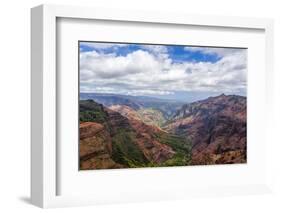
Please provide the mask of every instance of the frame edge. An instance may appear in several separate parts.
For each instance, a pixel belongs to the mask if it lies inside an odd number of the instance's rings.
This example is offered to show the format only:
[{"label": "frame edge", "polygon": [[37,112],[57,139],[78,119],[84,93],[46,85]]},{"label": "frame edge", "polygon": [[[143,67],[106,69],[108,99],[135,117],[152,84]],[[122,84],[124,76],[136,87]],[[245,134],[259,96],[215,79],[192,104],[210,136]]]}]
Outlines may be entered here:
[{"label": "frame edge", "polygon": [[43,207],[43,5],[31,9],[31,203],[39,207]]},{"label": "frame edge", "polygon": [[[114,12],[113,16],[103,15],[104,9],[99,13],[89,13],[95,8],[84,8],[78,7],[78,13],[75,6],[60,6],[46,4],[31,9],[31,203],[42,208],[46,208],[62,206],[67,206],[66,203],[71,206],[77,205],[83,205],[96,204],[91,199],[84,201],[78,198],[78,203],[68,203],[73,199],[56,196],[52,187],[56,187],[56,180],[53,174],[56,172],[50,170],[54,168],[56,162],[55,153],[49,153],[55,149],[53,142],[53,134],[48,135],[55,127],[49,128],[54,119],[49,117],[54,115],[53,101],[49,102],[55,95],[55,89],[54,82],[49,81],[55,78],[55,71],[54,67],[55,57],[52,53],[55,48],[55,31],[56,33],[55,23],[56,17],[78,18],[80,13],[79,9],[86,13],[80,18],[95,18],[99,17],[108,20],[115,19],[111,17],[116,17],[121,20],[125,20],[124,16]],[[209,15],[213,18],[206,24],[202,24],[202,16],[191,16],[191,23],[195,20],[199,20],[197,25],[209,26],[219,26],[223,25],[227,22],[229,26],[245,28],[252,26],[253,28],[264,29],[272,35],[272,20],[261,18],[246,18],[230,17],[222,22],[221,20],[219,25],[215,24],[218,17]],[[175,24],[184,20],[185,16],[166,18],[163,22],[158,20],[164,16],[159,15],[150,22],[159,23]],[[273,64],[266,66],[268,70],[273,71]],[[234,20],[238,18],[240,21],[244,20],[244,24],[239,24]],[[132,21],[138,21],[139,17],[137,13],[136,18],[132,18]],[[273,46],[273,43],[270,42],[268,46]],[[145,13],[150,18],[150,13]],[[271,39],[270,35],[266,40]]]}]

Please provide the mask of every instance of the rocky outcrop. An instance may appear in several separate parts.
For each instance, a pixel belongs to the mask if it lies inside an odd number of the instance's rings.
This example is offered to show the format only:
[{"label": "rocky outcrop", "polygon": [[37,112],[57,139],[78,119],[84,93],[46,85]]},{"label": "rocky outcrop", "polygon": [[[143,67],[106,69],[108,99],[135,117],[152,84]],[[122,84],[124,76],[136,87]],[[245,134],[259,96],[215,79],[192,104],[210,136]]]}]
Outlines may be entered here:
[{"label": "rocky outcrop", "polygon": [[147,165],[153,165],[158,164],[160,165],[174,156],[176,152],[166,143],[162,143],[160,135],[168,135],[168,133],[164,132],[158,127],[148,125],[141,121],[134,110],[126,106],[119,106],[108,108],[89,100],[89,101],[80,101],[80,120],[83,119],[88,121],[80,123],[80,165],[81,169],[95,169],[141,167]]},{"label": "rocky outcrop", "polygon": [[80,165],[80,169],[84,170],[89,169],[101,169],[118,168],[122,168],[122,165],[118,164],[111,158],[112,152],[112,144],[110,136],[106,130],[105,130],[104,126],[98,123],[92,122],[84,122],[80,124],[80,142],[79,147]]},{"label": "rocky outcrop", "polygon": [[[155,126],[145,124],[141,119],[137,112],[128,106],[114,105],[108,111],[111,118],[115,113],[115,115],[120,114],[126,118],[128,122],[123,121],[118,123],[115,122],[113,126],[123,127],[121,129],[128,129],[128,128],[132,129],[135,134],[134,140],[138,147],[144,155],[147,160],[152,163],[161,163],[173,157],[175,153],[172,148],[167,145],[161,143],[161,142],[154,136],[162,131],[159,128]],[[114,118],[109,120],[115,120]]]},{"label": "rocky outcrop", "polygon": [[136,140],[139,147],[142,151],[148,160],[153,163],[161,163],[171,158],[172,158],[175,153],[171,147],[162,143],[161,142],[155,135],[162,134],[164,132],[157,127],[148,125],[139,120],[131,119],[130,118],[130,123],[134,129],[136,133]]},{"label": "rocky outcrop", "polygon": [[161,163],[171,158],[172,158],[175,153],[172,148],[166,145],[161,143],[155,136],[155,134],[161,134],[162,130],[156,126],[147,124],[142,121],[142,117],[136,111],[131,108],[127,106],[119,105],[115,105],[110,107],[110,109],[115,111],[119,113],[128,119],[131,126],[134,130],[136,134],[136,142],[148,161],[154,163]]},{"label": "rocky outcrop", "polygon": [[185,105],[177,112],[172,121],[164,129],[169,132],[187,137],[192,141],[192,160],[193,164],[214,164],[237,163],[245,163],[246,161],[246,97],[231,95],[227,96],[223,94],[216,97],[211,97],[205,100]]}]

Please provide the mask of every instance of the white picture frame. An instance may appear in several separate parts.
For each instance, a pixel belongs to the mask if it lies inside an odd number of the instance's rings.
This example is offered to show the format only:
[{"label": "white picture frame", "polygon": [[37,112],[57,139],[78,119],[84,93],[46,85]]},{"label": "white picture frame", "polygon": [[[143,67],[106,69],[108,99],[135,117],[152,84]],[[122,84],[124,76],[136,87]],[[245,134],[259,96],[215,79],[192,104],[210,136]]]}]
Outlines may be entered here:
[{"label": "white picture frame", "polygon": [[[66,6],[42,5],[31,9],[31,56],[32,60],[31,65],[31,134],[31,200],[33,204],[44,208],[96,204],[102,203],[133,202],[148,200],[180,199],[190,197],[222,195],[246,194],[270,192],[271,185],[270,144],[270,128],[272,116],[271,111],[273,102],[271,93],[273,89],[273,21],[269,19],[246,18],[236,17],[223,17],[196,15],[156,13],[141,11],[127,11],[107,9]],[[265,107],[269,113],[265,115],[266,132],[264,134],[266,146],[266,155],[262,157],[266,163],[264,171],[266,178],[258,184],[244,184],[222,185],[218,187],[200,187],[200,183],[194,183],[194,188],[187,190],[183,187],[182,189],[169,187],[165,190],[157,190],[148,197],[141,193],[135,196],[125,193],[121,196],[117,194],[107,198],[88,195],[58,195],[58,176],[60,167],[58,165],[59,153],[57,150],[57,106],[58,108],[57,92],[58,84],[60,83],[57,79],[57,22],[58,18],[72,19],[103,20],[124,22],[149,23],[171,26],[173,25],[178,26],[196,26],[233,29],[254,29],[264,31],[265,39],[265,67],[264,71],[266,76],[264,80],[266,87],[264,92],[266,97],[265,102]]]}]

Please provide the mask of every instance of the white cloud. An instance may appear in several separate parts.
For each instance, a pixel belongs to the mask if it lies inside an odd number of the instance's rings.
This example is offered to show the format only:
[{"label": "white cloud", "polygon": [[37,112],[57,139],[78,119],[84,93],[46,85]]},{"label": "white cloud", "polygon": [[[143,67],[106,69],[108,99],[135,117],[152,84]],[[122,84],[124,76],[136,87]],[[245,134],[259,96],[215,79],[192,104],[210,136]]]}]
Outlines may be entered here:
[{"label": "white cloud", "polygon": [[141,49],[142,48],[151,52],[155,54],[166,54],[168,52],[168,48],[166,46],[162,45],[141,45]]},{"label": "white cloud", "polygon": [[[90,52],[80,53],[80,68],[82,76],[82,80],[90,81],[96,78],[101,79],[108,79],[115,78],[126,77],[133,74],[153,72],[155,70],[159,70],[161,65],[155,58],[152,54],[142,50],[138,50],[131,53],[126,56],[117,56],[114,54],[100,54],[94,51]],[[84,79],[84,73],[87,76]]]},{"label": "white cloud", "polygon": [[163,46],[156,46],[150,45],[144,48],[134,51],[124,56],[118,56],[115,54],[109,54],[99,53],[95,51],[89,52],[80,52],[80,88],[81,92],[92,92],[115,93],[138,95],[165,95],[172,94],[177,91],[195,91],[210,92],[231,93],[235,94],[246,90],[246,77],[247,65],[246,50],[240,49],[207,48],[193,49],[195,51],[200,51],[206,54],[213,54],[214,52],[222,57],[220,60],[214,63],[208,62],[186,62],[176,63],[171,59]]}]

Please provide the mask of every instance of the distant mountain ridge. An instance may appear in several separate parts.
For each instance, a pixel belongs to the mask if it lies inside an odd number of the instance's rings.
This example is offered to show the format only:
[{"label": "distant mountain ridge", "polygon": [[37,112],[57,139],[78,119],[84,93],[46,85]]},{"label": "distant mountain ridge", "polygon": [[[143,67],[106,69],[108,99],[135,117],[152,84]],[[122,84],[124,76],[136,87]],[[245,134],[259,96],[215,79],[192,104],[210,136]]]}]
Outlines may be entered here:
[{"label": "distant mountain ridge", "polygon": [[166,118],[170,118],[184,103],[179,101],[167,99],[163,99],[145,96],[134,96],[126,95],[114,94],[92,93],[80,93],[80,100],[86,100],[91,99],[105,106],[109,107],[115,105],[122,105],[127,106],[135,110],[145,109],[146,108],[150,108],[159,110],[163,113]]}]

